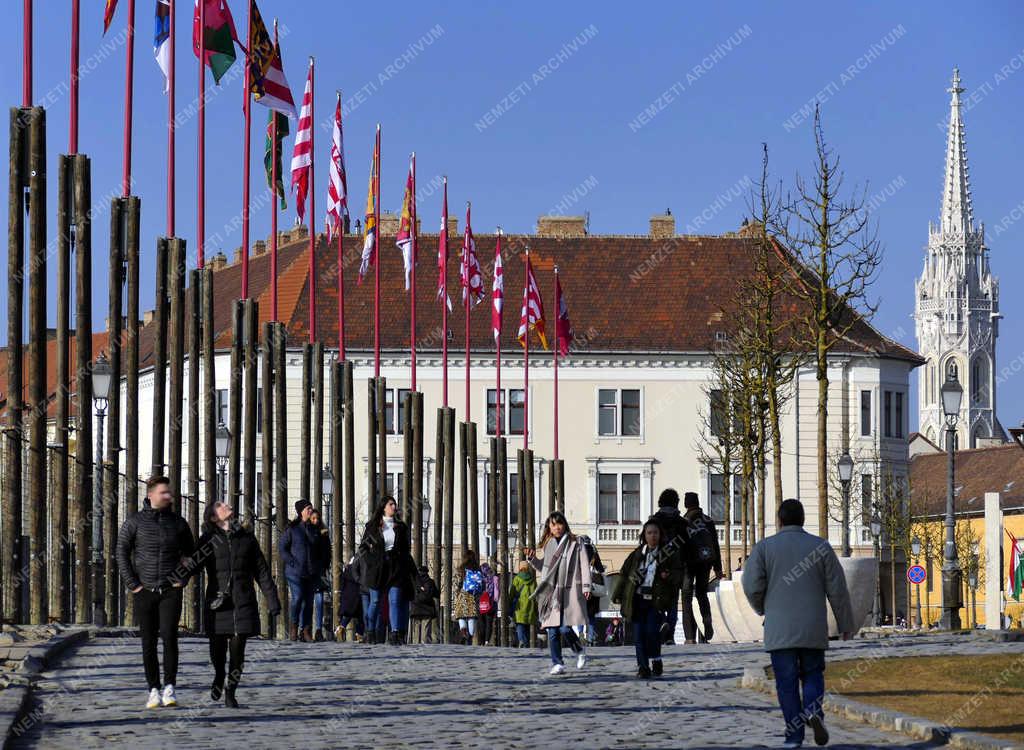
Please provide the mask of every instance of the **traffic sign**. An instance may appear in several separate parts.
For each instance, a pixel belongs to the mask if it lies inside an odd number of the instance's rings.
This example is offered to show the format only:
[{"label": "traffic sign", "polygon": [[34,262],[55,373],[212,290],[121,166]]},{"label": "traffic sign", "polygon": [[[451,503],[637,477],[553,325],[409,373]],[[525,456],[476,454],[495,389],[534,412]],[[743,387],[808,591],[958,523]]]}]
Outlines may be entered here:
[{"label": "traffic sign", "polygon": [[925,568],[920,565],[913,565],[907,569],[907,578],[911,584],[921,584],[926,580],[927,576]]}]

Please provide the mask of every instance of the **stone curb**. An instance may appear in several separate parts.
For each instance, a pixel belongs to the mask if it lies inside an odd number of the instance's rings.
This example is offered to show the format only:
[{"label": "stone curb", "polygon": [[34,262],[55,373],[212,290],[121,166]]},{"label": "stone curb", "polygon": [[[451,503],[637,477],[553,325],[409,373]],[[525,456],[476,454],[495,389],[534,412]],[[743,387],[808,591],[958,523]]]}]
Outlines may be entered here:
[{"label": "stone curb", "polygon": [[[900,732],[916,739],[933,742],[965,750],[1019,750],[1020,746],[980,734],[951,728],[930,720],[877,707],[826,693],[822,709],[848,719],[858,721],[885,730]],[[775,696],[774,681],[767,677],[768,667],[745,667],[740,686]]]},{"label": "stone curb", "polygon": [[0,726],[3,730],[3,748],[9,747],[16,726],[27,717],[34,679],[43,671],[53,665],[62,653],[68,649],[89,639],[91,630],[85,628],[67,630],[30,649],[17,668],[17,672],[11,675],[4,689],[0,690]]}]

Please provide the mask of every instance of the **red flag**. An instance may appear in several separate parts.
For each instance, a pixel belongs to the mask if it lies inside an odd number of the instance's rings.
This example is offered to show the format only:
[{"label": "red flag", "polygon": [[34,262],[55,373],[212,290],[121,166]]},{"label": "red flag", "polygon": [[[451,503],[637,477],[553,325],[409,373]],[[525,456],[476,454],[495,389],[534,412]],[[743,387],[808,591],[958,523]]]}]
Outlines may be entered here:
[{"label": "red flag", "polygon": [[503,301],[504,291],[503,269],[501,251],[501,235],[500,230],[497,237],[496,246],[494,268],[494,276],[492,286],[492,324],[493,334],[496,342],[500,340],[502,324]]},{"label": "red flag", "polygon": [[342,122],[341,113],[341,96],[339,92],[334,119],[333,134],[330,155],[329,179],[326,222],[327,230],[327,238],[329,242],[343,231],[343,219],[348,215],[347,198],[347,177],[344,162]]},{"label": "red flag", "polygon": [[311,59],[304,92],[291,165],[291,185],[296,193],[296,209],[300,221],[304,219],[305,205],[308,191],[310,166],[312,161],[311,150],[312,124],[312,82],[313,64]]},{"label": "red flag", "polygon": [[475,249],[475,242],[471,227],[470,206],[467,202],[466,224],[462,254],[462,260],[460,274],[460,279],[463,292],[463,300],[465,303],[467,292],[470,296],[470,300],[473,305],[479,304],[485,296],[482,275],[482,270]]},{"label": "red flag", "polygon": [[118,0],[106,0],[104,11],[104,34],[107,32],[111,24],[115,13]]},{"label": "red flag", "polygon": [[536,330],[539,338],[545,349],[549,349],[546,337],[545,328],[545,319],[542,300],[539,288],[535,278],[529,256],[527,254],[527,278],[524,287],[523,303],[521,313],[521,320],[518,332],[518,340],[525,348],[526,338],[530,329]]},{"label": "red flag", "polygon": [[567,304],[561,288],[557,266],[555,269],[555,284],[556,306],[558,310],[556,321],[556,346],[561,356],[567,356],[569,353],[570,344],[574,336],[572,325],[569,317]]},{"label": "red flag", "polygon": [[446,271],[448,259],[448,214],[447,191],[447,177],[443,181],[444,188],[443,197],[443,206],[439,236],[438,257],[438,285],[437,298],[443,300],[450,311],[453,303],[447,293],[446,282]]}]

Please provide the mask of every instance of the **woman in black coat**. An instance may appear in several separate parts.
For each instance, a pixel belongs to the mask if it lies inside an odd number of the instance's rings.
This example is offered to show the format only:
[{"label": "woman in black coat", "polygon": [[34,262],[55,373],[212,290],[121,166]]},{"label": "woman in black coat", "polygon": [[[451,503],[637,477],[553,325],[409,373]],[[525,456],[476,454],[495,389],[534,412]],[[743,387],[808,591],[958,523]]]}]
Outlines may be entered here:
[{"label": "woman in black coat", "polygon": [[[215,676],[211,690],[212,700],[219,700],[222,693],[227,707],[238,708],[235,692],[242,674],[247,637],[260,633],[259,609],[254,583],[258,583],[265,597],[272,617],[280,614],[281,607],[270,569],[253,532],[240,523],[230,503],[218,501],[208,505],[204,516],[203,533],[189,563],[190,575],[202,569],[206,572],[206,591],[204,619]],[[229,671],[225,673],[225,663],[230,651]]]},{"label": "woman in black coat", "polygon": [[413,581],[416,571],[412,555],[409,527],[397,516],[397,501],[386,495],[366,526],[359,549],[362,560],[362,583],[369,591],[369,603],[366,614],[366,636],[369,642],[375,642],[379,618],[379,607],[382,597],[387,596],[390,625],[389,643],[394,646],[405,642],[408,626],[409,602],[413,595]]}]

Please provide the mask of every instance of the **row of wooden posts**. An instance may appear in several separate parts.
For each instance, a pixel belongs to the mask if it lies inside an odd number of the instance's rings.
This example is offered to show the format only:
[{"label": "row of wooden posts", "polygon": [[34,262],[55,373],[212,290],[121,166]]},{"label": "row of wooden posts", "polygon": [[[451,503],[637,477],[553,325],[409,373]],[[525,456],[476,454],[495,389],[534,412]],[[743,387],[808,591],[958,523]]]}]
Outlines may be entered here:
[{"label": "row of wooden posts", "polygon": [[[139,258],[140,198],[128,195],[111,199],[107,354],[114,376],[96,455],[93,446],[92,217],[90,159],[83,154],[61,155],[58,161],[55,393],[47,389],[47,279],[45,110],[34,107],[11,109],[8,276],[9,283],[7,387],[0,510],[0,594],[5,623],[88,622],[107,624],[131,621],[132,612],[117,573],[114,550],[119,523],[137,510],[142,496],[139,447]],[[167,474],[174,489],[185,488],[178,509],[198,535],[201,503],[217,500],[215,348],[213,271],[209,268],[186,271],[186,242],[177,236],[157,238],[153,354],[153,372],[152,475]],[[289,522],[286,387],[288,344],[284,324],[267,321],[259,331],[258,303],[239,299],[233,307],[229,408],[230,450],[226,465],[227,497],[246,500],[246,514],[273,569],[283,602],[288,593],[277,541]],[[321,507],[325,412],[328,408],[329,466],[334,478],[330,507],[332,622],[339,622],[341,570],[357,549],[352,361],[332,359],[326,368],[324,345],[303,344],[299,495]],[[454,557],[456,418],[453,407],[437,408],[432,546],[423,527],[423,393],[410,392],[403,403],[403,513],[413,532],[413,558],[428,567],[442,589],[440,623],[449,623],[453,599],[452,576],[460,561]],[[517,450],[519,524],[510,548],[508,514],[507,439],[491,438],[488,480],[488,516],[505,602],[513,563],[536,540],[534,451]],[[367,392],[367,516],[387,491],[386,380],[370,377]],[[470,548],[481,554],[476,476],[477,424],[459,422],[460,552]],[[186,593],[185,624],[200,627],[202,587],[194,578]],[[551,462],[549,509],[565,508],[561,461]],[[257,418],[262,439],[262,486],[256,495]],[[283,638],[286,628],[265,614],[265,633]],[[23,342],[25,268],[28,272],[28,343]],[[494,642],[511,643],[507,617]],[[74,261],[75,326],[71,329],[72,257]],[[123,447],[121,433],[121,372],[125,379]],[[257,414],[258,368],[262,368],[261,413]],[[73,382],[70,359],[72,330],[75,344]],[[28,399],[23,398],[26,351]],[[437,630],[448,641],[451,629],[446,625]],[[53,428],[47,422],[53,400]]]}]

